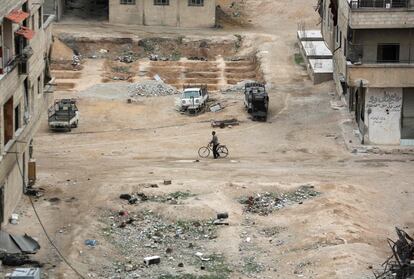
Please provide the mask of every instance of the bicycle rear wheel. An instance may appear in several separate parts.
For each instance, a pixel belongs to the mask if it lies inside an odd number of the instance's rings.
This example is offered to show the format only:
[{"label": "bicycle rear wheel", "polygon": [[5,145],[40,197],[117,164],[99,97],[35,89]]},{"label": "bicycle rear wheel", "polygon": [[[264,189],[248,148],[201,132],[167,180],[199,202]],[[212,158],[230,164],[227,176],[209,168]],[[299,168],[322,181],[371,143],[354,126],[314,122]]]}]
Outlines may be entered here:
[{"label": "bicycle rear wheel", "polygon": [[206,147],[201,147],[198,151],[199,156],[202,158],[207,158],[210,154],[210,149]]},{"label": "bicycle rear wheel", "polygon": [[219,154],[221,158],[226,158],[228,156],[229,152],[226,146],[219,146],[217,151],[218,151]]}]

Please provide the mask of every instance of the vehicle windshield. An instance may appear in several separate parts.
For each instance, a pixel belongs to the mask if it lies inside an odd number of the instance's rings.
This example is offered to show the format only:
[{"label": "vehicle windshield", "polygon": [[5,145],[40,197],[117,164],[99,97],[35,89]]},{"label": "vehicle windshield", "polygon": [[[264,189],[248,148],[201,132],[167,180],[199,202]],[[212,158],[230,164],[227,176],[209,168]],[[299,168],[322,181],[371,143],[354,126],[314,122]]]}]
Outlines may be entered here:
[{"label": "vehicle windshield", "polygon": [[192,98],[196,98],[200,97],[199,91],[186,91],[185,93],[184,91],[183,98],[187,99]]}]

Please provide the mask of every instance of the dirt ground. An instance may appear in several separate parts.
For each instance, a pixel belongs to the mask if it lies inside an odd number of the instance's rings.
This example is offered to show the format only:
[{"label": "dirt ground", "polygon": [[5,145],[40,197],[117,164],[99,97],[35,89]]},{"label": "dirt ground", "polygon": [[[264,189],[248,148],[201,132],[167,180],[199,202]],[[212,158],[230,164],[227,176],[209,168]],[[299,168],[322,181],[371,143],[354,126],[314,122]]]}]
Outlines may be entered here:
[{"label": "dirt ground", "polygon": [[[346,109],[332,110],[329,102],[337,100],[332,82],[314,86],[303,68],[294,63],[295,33],[300,21],[311,28],[319,21],[312,1],[246,0],[237,2],[243,3],[243,19],[250,24],[243,28],[233,25],[218,29],[179,29],[168,28],[111,26],[107,24],[64,21],[55,26],[55,34],[76,34],[85,37],[115,36],[137,38],[158,35],[218,39],[235,34],[244,36],[244,48],[257,50],[264,78],[269,86],[270,102],[270,116],[267,122],[252,122],[244,110],[240,94],[212,94],[226,104],[226,109],[217,113],[206,113],[192,118],[174,111],[174,96],[143,98],[129,105],[124,98],[107,99],[83,94],[91,85],[104,83],[105,61],[101,59],[87,59],[82,70],[68,78],[72,85],[55,93],[55,98],[68,97],[77,98],[81,115],[80,126],[69,133],[52,133],[48,131],[46,116],[35,139],[38,179],[36,186],[44,189],[44,196],[34,202],[48,233],[70,263],[87,278],[336,278],[351,279],[372,278],[372,268],[378,268],[389,254],[386,237],[394,238],[395,225],[413,233],[413,151],[388,152],[393,148],[383,147],[386,153],[351,153],[349,139],[358,142],[345,128],[351,117]],[[47,241],[25,196],[17,210],[21,219],[18,226],[8,225],[7,230],[15,232],[26,232],[38,239],[42,248],[35,258],[44,263],[45,278],[78,278],[58,257]],[[304,185],[311,185],[319,194],[303,201],[290,203],[265,215],[248,212],[240,199],[265,193],[280,194],[294,191]],[[211,119],[238,118],[240,126],[217,130],[219,140],[229,148],[230,156],[221,160],[200,159],[196,151],[210,140]],[[141,200],[132,205],[118,197],[126,193],[143,193],[149,200]],[[228,226],[213,226],[208,223],[220,212],[229,212]],[[142,265],[143,257],[161,255],[161,264],[148,267]],[[126,211],[134,219],[124,227],[118,227],[125,219],[117,213]],[[88,239],[97,239],[97,245],[91,249],[83,243]],[[195,253],[202,252],[209,260],[203,262]],[[172,180],[171,185],[164,185],[163,180]],[[223,8],[231,4],[223,1]]]}]

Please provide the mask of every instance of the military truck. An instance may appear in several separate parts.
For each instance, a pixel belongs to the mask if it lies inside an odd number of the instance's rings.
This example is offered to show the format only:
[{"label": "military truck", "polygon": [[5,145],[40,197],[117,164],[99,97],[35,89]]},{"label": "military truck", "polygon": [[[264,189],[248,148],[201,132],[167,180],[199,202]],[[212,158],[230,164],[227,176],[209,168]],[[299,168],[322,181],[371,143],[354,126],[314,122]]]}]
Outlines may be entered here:
[{"label": "military truck", "polygon": [[245,86],[245,90],[244,95],[245,93],[244,103],[247,110],[251,115],[253,120],[257,120],[266,121],[268,112],[269,98],[264,84],[260,83],[247,83]]},{"label": "military truck", "polygon": [[50,130],[55,131],[71,131],[72,128],[78,127],[79,119],[79,113],[78,109],[76,105],[76,99],[59,99],[55,100],[53,106],[49,108],[48,113],[48,122]]}]

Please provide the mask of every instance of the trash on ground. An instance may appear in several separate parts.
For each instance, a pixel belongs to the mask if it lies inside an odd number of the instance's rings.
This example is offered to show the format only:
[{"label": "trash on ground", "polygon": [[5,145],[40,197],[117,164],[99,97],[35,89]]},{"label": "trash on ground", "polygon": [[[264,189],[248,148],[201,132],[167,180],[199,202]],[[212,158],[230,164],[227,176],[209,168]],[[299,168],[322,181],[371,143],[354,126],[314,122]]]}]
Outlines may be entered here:
[{"label": "trash on ground", "polygon": [[246,197],[239,199],[240,203],[245,205],[245,211],[265,216],[290,204],[303,202],[303,201],[320,195],[320,193],[314,190],[314,186],[308,185],[303,185],[296,190],[292,192],[282,193],[259,193],[255,195]]},{"label": "trash on ground", "polygon": [[14,254],[24,253],[33,254],[37,252],[40,248],[40,246],[37,241],[36,241],[31,237],[26,234],[22,236],[12,235],[4,231],[0,231],[0,251],[5,253]]},{"label": "trash on ground", "polygon": [[10,221],[11,224],[16,225],[19,223],[19,215],[17,214],[11,214]]},{"label": "trash on ground", "polygon": [[89,239],[85,240],[85,245],[91,247],[95,247],[97,244],[97,240],[92,239]]},{"label": "trash on ground", "polygon": [[234,126],[239,125],[239,121],[238,120],[234,118],[235,119],[221,120],[214,120],[211,122],[211,126],[214,128],[220,127],[218,128],[224,128],[230,126]]},{"label": "trash on ground", "polygon": [[41,277],[40,268],[16,268],[12,273],[8,273],[5,278],[12,279],[40,279]]},{"label": "trash on ground", "polygon": [[413,278],[414,272],[414,239],[401,229],[396,228],[396,232],[399,240],[394,241],[388,238],[388,244],[392,251],[392,256],[387,259],[382,265],[383,269],[378,272],[374,272],[375,278],[378,279],[408,279]]}]

